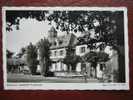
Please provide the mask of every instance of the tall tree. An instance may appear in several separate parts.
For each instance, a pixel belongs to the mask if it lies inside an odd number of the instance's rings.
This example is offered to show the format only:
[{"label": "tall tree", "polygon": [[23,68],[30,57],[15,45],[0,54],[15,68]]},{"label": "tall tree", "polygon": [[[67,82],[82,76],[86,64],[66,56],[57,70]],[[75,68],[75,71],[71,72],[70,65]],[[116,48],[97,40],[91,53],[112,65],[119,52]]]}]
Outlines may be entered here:
[{"label": "tall tree", "polygon": [[20,58],[25,54],[26,50],[26,48],[22,47],[20,50],[20,52],[16,55]]},{"label": "tall tree", "polygon": [[[6,50],[7,63],[7,72],[10,72],[12,68],[12,62],[10,61],[14,53],[9,50]],[[9,61],[9,59],[10,59],[10,60]]]},{"label": "tall tree", "polygon": [[49,41],[45,38],[43,39],[41,39],[38,43],[39,56],[40,60],[39,58],[41,70],[41,75],[46,76],[48,75],[49,69],[51,63],[50,56],[50,45]]},{"label": "tall tree", "polygon": [[38,20],[39,21],[45,20],[46,18],[46,16],[44,15],[46,15],[48,11],[35,11],[37,10],[33,11],[26,11],[22,10],[24,11],[18,11],[14,10],[8,11],[7,9],[6,14],[6,19],[7,25],[6,30],[8,31],[12,31],[13,29],[12,30],[12,25],[15,25],[16,26],[16,30],[17,30],[21,29],[19,28],[20,22],[21,19],[24,18],[29,19],[27,18],[32,18],[33,20],[33,18]]},{"label": "tall tree", "polygon": [[8,58],[12,58],[12,57],[14,53],[9,50],[6,50],[6,57]]},{"label": "tall tree", "polygon": [[36,46],[34,46],[31,42],[27,47],[27,57],[26,61],[27,59],[27,64],[29,68],[32,75],[36,74],[37,66],[37,50]]},{"label": "tall tree", "polygon": [[97,76],[97,72],[96,67],[98,62],[105,62],[109,60],[109,55],[104,52],[98,52],[90,51],[90,52],[85,54],[82,58],[82,59],[84,62],[88,62],[91,63],[91,67],[93,67],[95,71],[94,70],[95,74],[95,78]]},{"label": "tall tree", "polygon": [[70,70],[71,69],[73,70],[71,71],[76,71],[76,66],[79,61],[80,63],[80,56],[75,55],[75,51],[72,46],[68,46],[68,48],[66,50],[66,55],[64,59],[63,58],[63,63],[67,65],[68,69],[69,72]]},{"label": "tall tree", "polygon": [[[53,20],[56,24],[56,29],[69,33],[73,32],[78,33],[76,32],[81,32],[83,33],[87,31],[87,32],[91,34],[88,37],[84,38],[83,38],[81,42],[87,43],[89,46],[94,47],[96,42],[102,42],[106,45],[110,45],[111,46],[118,51],[119,59],[118,58],[119,65],[119,82],[125,82],[125,73],[123,75],[123,72],[125,72],[124,50],[124,12],[122,11],[81,11],[83,10],[77,11],[67,11],[63,10],[65,11],[54,11],[51,13],[50,13],[47,11],[7,11],[6,14],[7,15],[6,19],[7,23],[11,23],[9,24],[7,24],[7,31],[11,31],[11,25],[13,24],[18,26],[21,18],[34,18],[38,20],[39,21],[43,21],[48,20],[51,25],[51,23]],[[93,30],[95,32],[90,32]],[[123,62],[124,63],[121,63],[119,62]],[[120,49],[123,48],[122,50]]]}]

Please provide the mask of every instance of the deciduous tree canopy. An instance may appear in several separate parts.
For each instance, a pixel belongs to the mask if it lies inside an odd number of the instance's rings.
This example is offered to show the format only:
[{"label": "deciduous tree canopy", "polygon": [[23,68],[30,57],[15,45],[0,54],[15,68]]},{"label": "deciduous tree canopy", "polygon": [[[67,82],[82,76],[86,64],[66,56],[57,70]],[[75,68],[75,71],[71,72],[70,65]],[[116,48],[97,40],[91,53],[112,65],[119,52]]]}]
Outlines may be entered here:
[{"label": "deciduous tree canopy", "polygon": [[[45,21],[45,20],[49,21],[49,24],[51,24],[51,22],[55,22],[56,24],[56,29],[67,32],[67,33],[74,32],[81,32],[83,33],[87,31],[88,32],[90,32],[90,30],[94,29],[95,33],[93,39],[95,39],[98,41],[102,41],[107,43],[111,45],[123,44],[123,40],[124,36],[120,34],[123,34],[124,27],[123,24],[123,12],[121,11],[111,12],[113,11],[51,11],[53,12],[45,11],[6,11],[6,16],[7,28],[6,26],[7,31],[11,31],[12,30],[11,26],[16,24],[16,28],[19,29],[19,23],[22,18],[34,18],[39,21]],[[87,38],[91,38],[93,37],[89,37]]]},{"label": "deciduous tree canopy", "polygon": [[41,73],[43,76],[47,76],[48,74],[49,68],[51,63],[50,56],[50,45],[49,41],[45,38],[43,39],[41,39],[38,43],[39,56],[40,60]]},{"label": "deciduous tree canopy", "polygon": [[27,48],[27,64],[30,70],[31,74],[36,74],[37,66],[37,50],[36,46],[35,46],[31,43],[30,43]]},{"label": "deciduous tree canopy", "polygon": [[[39,11],[6,11],[6,19],[7,25],[6,30],[8,31],[12,31],[12,25],[16,25],[16,29],[20,30],[19,29],[20,20],[23,18],[33,18],[39,21],[49,21],[50,26],[53,23],[51,22],[55,22],[56,26],[56,30],[57,29],[61,31],[67,32],[68,34],[72,32],[76,33],[80,32],[83,33],[87,32],[89,34],[85,37],[79,39],[82,39],[78,41],[86,43],[89,45],[87,46],[93,47],[96,42],[103,42],[104,45],[110,45],[118,51],[119,57],[119,62],[124,60],[124,52],[121,53],[120,47],[124,47],[124,12],[122,11],[64,11],[45,11],[41,10]],[[119,64],[119,65],[121,69],[118,69],[123,71],[119,72],[124,75],[122,72],[126,72],[124,70],[124,65],[120,63]],[[126,79],[122,79],[121,77],[120,81],[124,81]],[[119,76],[121,76],[120,74]]]}]

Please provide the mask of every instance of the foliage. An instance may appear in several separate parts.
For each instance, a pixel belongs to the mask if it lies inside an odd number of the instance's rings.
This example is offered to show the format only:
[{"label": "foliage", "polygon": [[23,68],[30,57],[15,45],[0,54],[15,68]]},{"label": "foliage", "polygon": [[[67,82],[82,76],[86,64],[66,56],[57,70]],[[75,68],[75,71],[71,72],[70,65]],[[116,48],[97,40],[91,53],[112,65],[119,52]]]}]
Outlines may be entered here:
[{"label": "foliage", "polygon": [[[7,28],[6,26],[7,31],[11,31],[12,30],[11,26],[14,25],[16,25],[17,30],[18,28],[20,19],[23,18],[34,18],[38,20],[39,21],[45,21],[45,20],[49,21],[49,23],[50,25],[53,20],[56,24],[56,29],[69,33],[73,32],[77,33],[78,32],[83,32],[81,33],[87,32],[89,33],[87,37],[83,37],[82,40],[78,40],[81,42],[88,44],[88,46],[95,48],[95,43],[98,42],[103,42],[106,44],[104,45],[109,45],[116,49],[118,51],[119,57],[118,61],[123,61],[124,53],[123,54],[119,53],[120,49],[120,48],[124,46],[124,15],[123,11],[67,11],[63,10],[65,11],[54,11],[51,13],[48,11],[6,11],[6,16]],[[121,66],[119,70],[121,70],[120,74],[124,75],[126,75],[122,73],[125,72],[124,69],[124,64],[120,63],[119,62],[119,66]],[[94,30],[94,34],[93,36],[91,32],[93,30]],[[119,75],[120,77],[122,76],[120,75]],[[122,79],[121,79],[122,81],[124,80]]]},{"label": "foliage", "polygon": [[6,11],[6,19],[7,25],[6,30],[8,31],[12,31],[12,25],[15,25],[17,30],[19,30],[20,21],[22,18],[26,18],[26,19],[30,18],[34,18],[38,20],[39,21],[45,20],[46,16],[45,18],[45,13],[46,15],[47,11]]},{"label": "foliage", "polygon": [[[122,44],[125,42],[123,41],[124,37],[125,36],[121,35],[124,31],[123,32],[124,27],[123,22],[123,12],[121,11],[112,12],[112,11],[73,11],[52,11],[52,13],[48,12],[50,11],[43,10],[45,11],[6,11],[6,17],[7,27],[7,31],[10,31],[11,26],[14,25],[18,25],[18,27],[20,23],[18,22],[23,18],[33,18],[39,21],[45,21],[45,20],[49,21],[49,23],[50,25],[53,20],[56,24],[56,29],[67,32],[67,33],[76,32],[74,33],[80,32],[85,33],[83,32],[88,32],[90,35],[84,39],[82,40],[85,42],[90,43],[87,41],[93,40],[91,42],[95,41],[100,42],[104,42],[109,45],[117,46],[118,44]],[[91,35],[91,30],[94,30],[95,33],[93,37]],[[84,40],[88,40],[86,41]]]},{"label": "foliage", "polygon": [[94,63],[97,62],[95,63],[100,62],[105,62],[109,60],[109,55],[107,53],[103,52],[98,52],[90,51],[90,52],[84,55],[83,57],[84,61],[91,62],[92,63]]},{"label": "foliage", "polygon": [[74,49],[70,46],[65,50],[67,50],[66,55],[66,56],[63,61],[63,63],[67,65],[69,70],[70,68],[69,69],[70,65],[72,67],[72,71],[75,71],[77,63],[80,62],[81,59],[80,56],[75,55],[74,53]]},{"label": "foliage", "polygon": [[12,57],[14,53],[9,50],[6,50],[6,57],[8,58],[12,58]]},{"label": "foliage", "polygon": [[10,72],[12,68],[11,64],[10,63],[9,59],[11,59],[14,53],[9,50],[6,50],[7,63],[7,71]]},{"label": "foliage", "polygon": [[47,76],[49,69],[50,64],[51,66],[50,53],[50,44],[48,40],[44,38],[45,39],[41,39],[38,43],[39,56],[40,60],[41,73],[43,76]]},{"label": "foliage", "polygon": [[89,62],[93,62],[91,63],[96,62],[98,61],[97,53],[92,51],[88,53],[83,56],[83,60]]},{"label": "foliage", "polygon": [[6,11],[6,19],[7,23],[10,23],[10,25],[7,25],[8,32],[10,29],[12,24],[13,25],[18,25],[19,27],[19,21],[23,18],[34,18],[39,21],[45,21],[45,20],[49,21],[49,23],[50,25],[53,20],[56,24],[56,29],[67,32],[67,33],[74,32],[84,32],[88,31],[88,32],[92,29],[96,30],[95,31],[95,37],[94,37],[96,40],[108,42],[108,43],[113,45],[115,42],[115,44],[118,42],[116,38],[116,35],[118,35],[122,37],[118,37],[120,38],[124,38],[117,32],[119,31],[123,32],[120,30],[117,30],[121,28],[122,29],[123,26],[121,25],[123,21],[123,12],[121,11],[114,12],[108,11],[54,11],[51,13],[47,11]]},{"label": "foliage", "polygon": [[107,53],[103,52],[98,52],[97,54],[98,58],[98,62],[105,62],[109,60],[109,55]]},{"label": "foliage", "polygon": [[26,61],[27,59],[27,64],[30,70],[31,74],[36,74],[37,66],[37,50],[36,46],[34,46],[31,42],[27,47],[27,57]]},{"label": "foliage", "polygon": [[26,48],[23,47],[23,49],[22,47],[20,51],[17,55],[20,59],[25,53],[26,52]]}]

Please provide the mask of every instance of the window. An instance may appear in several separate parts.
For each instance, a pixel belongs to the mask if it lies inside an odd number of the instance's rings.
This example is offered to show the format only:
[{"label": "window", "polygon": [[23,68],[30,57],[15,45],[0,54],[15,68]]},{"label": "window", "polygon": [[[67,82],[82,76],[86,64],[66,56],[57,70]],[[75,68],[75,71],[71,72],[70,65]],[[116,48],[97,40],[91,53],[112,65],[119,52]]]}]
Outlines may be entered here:
[{"label": "window", "polygon": [[54,46],[58,45],[56,44],[58,43],[54,42]]},{"label": "window", "polygon": [[52,51],[50,51],[50,56],[54,56],[52,54]]},{"label": "window", "polygon": [[81,47],[81,48],[80,52],[83,53],[85,52],[85,47]]},{"label": "window", "polygon": [[62,57],[63,53],[63,50],[60,50],[60,54]]},{"label": "window", "polygon": [[54,56],[58,55],[57,54],[57,51],[54,51]]},{"label": "window", "polygon": [[62,45],[63,42],[61,41],[59,41],[59,45]]}]

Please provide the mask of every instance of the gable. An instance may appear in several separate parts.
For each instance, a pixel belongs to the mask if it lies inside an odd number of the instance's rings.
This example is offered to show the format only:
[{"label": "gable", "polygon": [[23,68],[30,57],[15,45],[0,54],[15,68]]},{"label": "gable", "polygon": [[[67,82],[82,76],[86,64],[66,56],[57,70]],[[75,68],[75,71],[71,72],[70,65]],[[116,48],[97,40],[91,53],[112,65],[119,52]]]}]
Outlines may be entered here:
[{"label": "gable", "polygon": [[74,34],[70,33],[70,34],[62,36],[57,37],[56,39],[51,42],[51,46],[50,49],[54,49],[68,47],[69,45],[74,46],[76,44],[77,40],[77,38]]}]

